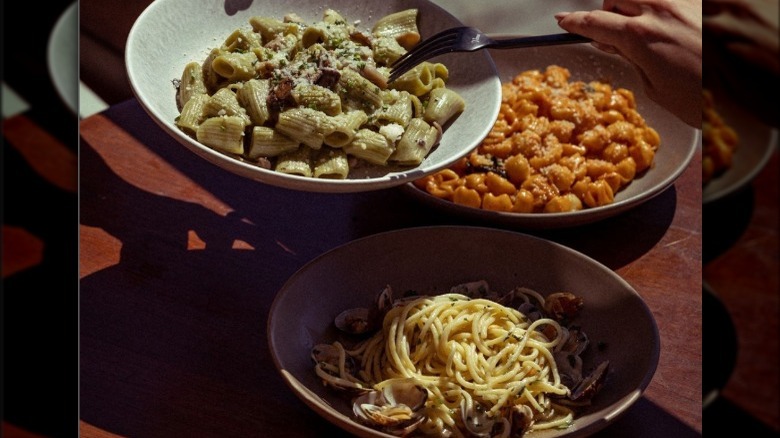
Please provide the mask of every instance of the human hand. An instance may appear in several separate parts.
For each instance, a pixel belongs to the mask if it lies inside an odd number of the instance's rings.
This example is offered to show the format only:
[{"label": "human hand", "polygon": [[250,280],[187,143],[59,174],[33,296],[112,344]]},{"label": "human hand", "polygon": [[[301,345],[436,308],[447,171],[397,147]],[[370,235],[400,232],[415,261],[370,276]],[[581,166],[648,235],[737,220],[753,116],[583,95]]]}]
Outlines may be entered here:
[{"label": "human hand", "polygon": [[703,17],[704,36],[707,41],[704,61],[707,69],[704,86],[729,95],[730,100],[738,104],[744,109],[766,123],[777,126],[780,113],[777,103],[778,99],[776,85],[780,75],[780,37],[778,33],[780,17],[780,3],[776,0],[704,0]]},{"label": "human hand", "polygon": [[594,46],[606,52],[620,55],[635,67],[643,81],[645,94],[686,123],[697,128],[701,128],[702,34],[702,0],[679,1],[669,0],[605,0],[601,10],[566,12],[555,14],[559,26],[567,31],[591,38]]}]

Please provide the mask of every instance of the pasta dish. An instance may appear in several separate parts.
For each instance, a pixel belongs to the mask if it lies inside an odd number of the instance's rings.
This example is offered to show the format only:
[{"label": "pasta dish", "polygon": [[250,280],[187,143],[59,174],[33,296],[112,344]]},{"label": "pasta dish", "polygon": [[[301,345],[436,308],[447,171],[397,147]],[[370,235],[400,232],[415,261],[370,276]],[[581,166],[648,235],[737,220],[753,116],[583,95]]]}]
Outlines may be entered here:
[{"label": "pasta dish", "polygon": [[415,181],[414,185],[432,195],[455,203],[486,210],[521,213],[553,213],[574,211],[611,204],[618,192],[651,168],[661,140],[657,131],[647,123],[638,111],[632,91],[597,81],[572,81],[570,70],[551,64],[546,69],[524,71],[502,85],[502,100],[499,115],[490,133],[474,151],[449,168]]},{"label": "pasta dish", "polygon": [[483,280],[456,286],[447,293],[431,296],[414,296],[393,300],[389,286],[379,296],[376,309],[350,309],[336,319],[336,326],[349,333],[371,334],[349,347],[340,341],[316,346],[312,353],[316,372],[327,386],[357,394],[352,401],[355,418],[363,424],[397,435],[516,437],[533,430],[568,427],[573,420],[577,406],[587,405],[604,380],[609,362],[602,363],[591,375],[586,376],[580,355],[588,346],[587,336],[575,325],[570,325],[583,305],[582,300],[569,293],[558,293],[545,297],[530,289],[517,288],[503,296],[496,295]]},{"label": "pasta dish", "polygon": [[717,110],[711,90],[702,89],[703,99],[702,142],[702,182],[704,186],[714,178],[731,168],[733,157],[739,142],[739,137],[733,127],[727,123]]},{"label": "pasta dish", "polygon": [[389,66],[420,40],[417,24],[417,9],[407,9],[380,18],[370,30],[362,30],[333,9],[326,9],[320,22],[306,23],[294,13],[281,19],[259,16],[249,18],[250,27],[237,28],[201,62],[189,62],[177,81],[177,102],[180,112],[175,124],[184,132],[206,146],[240,160],[282,173],[317,178],[346,179],[352,167],[364,165],[387,166],[418,166],[439,142],[446,124],[465,109],[465,101],[446,85],[450,73],[444,64],[425,62],[388,84]]}]

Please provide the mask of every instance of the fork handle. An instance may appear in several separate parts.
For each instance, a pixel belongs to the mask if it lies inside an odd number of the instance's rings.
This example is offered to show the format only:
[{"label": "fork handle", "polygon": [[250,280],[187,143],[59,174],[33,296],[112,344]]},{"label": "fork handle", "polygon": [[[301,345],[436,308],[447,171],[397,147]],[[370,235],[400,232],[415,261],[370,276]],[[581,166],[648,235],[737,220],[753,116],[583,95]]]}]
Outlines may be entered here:
[{"label": "fork handle", "polygon": [[484,47],[486,48],[503,49],[556,45],[591,42],[591,39],[578,34],[570,33],[562,33],[558,34],[554,34],[503,39],[495,39]]}]

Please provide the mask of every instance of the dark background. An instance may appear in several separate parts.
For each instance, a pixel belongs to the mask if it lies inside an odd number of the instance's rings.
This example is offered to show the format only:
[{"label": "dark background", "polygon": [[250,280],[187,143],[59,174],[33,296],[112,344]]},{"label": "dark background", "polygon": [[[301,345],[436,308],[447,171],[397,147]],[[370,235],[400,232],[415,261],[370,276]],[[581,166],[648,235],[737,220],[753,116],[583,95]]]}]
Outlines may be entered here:
[{"label": "dark background", "polygon": [[[18,151],[8,143],[4,134],[2,149],[2,226],[22,228],[43,242],[42,260],[39,264],[6,276],[4,271],[2,286],[2,370],[2,399],[3,431],[15,427],[46,436],[61,437],[78,435],[78,198],[76,192],[69,192],[52,184],[35,171]],[[64,0],[2,2],[2,80],[28,103],[30,108],[20,115],[55,137],[73,153],[77,153],[78,137],[77,116],[65,105],[55,90],[48,71],[46,54],[49,35],[58,18],[72,2]],[[4,256],[9,256],[4,245]]]}]

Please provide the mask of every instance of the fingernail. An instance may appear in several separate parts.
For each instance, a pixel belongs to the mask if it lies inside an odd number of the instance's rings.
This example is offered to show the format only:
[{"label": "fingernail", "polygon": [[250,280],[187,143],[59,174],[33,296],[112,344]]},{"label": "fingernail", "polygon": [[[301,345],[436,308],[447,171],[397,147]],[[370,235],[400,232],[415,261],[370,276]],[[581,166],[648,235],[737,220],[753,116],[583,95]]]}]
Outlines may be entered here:
[{"label": "fingernail", "polygon": [[554,15],[554,16],[557,21],[559,21],[561,20],[570,14],[570,12],[559,12]]}]

